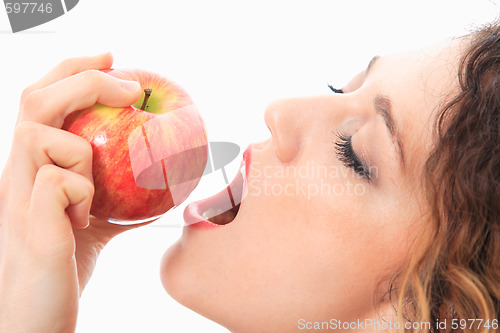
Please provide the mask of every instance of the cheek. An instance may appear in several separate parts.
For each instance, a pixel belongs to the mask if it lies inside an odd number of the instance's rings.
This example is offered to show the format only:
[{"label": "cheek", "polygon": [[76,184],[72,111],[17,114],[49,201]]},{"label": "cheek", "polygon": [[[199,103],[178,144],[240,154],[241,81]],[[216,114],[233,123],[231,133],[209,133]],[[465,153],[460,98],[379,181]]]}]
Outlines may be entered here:
[{"label": "cheek", "polygon": [[[322,258],[321,262],[316,262],[316,272],[324,274],[331,274],[336,283],[346,283],[352,286],[357,284],[359,288],[375,283],[389,273],[396,273],[404,263],[409,241],[409,226],[407,214],[401,213],[401,202],[391,196],[385,196],[356,176],[344,175],[330,182],[333,186],[331,191],[323,190],[308,203],[309,209],[308,219],[299,223],[295,231],[303,237],[307,237],[307,245],[311,250],[310,257]],[[335,271],[341,271],[342,275],[337,275]]]}]

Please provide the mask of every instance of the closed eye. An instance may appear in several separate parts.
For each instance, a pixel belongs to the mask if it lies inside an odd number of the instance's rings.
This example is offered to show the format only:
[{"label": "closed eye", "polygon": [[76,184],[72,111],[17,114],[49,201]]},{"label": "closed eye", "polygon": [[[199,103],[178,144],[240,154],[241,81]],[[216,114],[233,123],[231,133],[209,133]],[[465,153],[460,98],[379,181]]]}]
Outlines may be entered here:
[{"label": "closed eye", "polygon": [[337,139],[334,143],[338,159],[348,168],[352,169],[360,176],[371,182],[371,175],[370,170],[359,158],[355,153],[352,146],[352,136],[347,136],[342,133],[338,132],[336,133]]}]

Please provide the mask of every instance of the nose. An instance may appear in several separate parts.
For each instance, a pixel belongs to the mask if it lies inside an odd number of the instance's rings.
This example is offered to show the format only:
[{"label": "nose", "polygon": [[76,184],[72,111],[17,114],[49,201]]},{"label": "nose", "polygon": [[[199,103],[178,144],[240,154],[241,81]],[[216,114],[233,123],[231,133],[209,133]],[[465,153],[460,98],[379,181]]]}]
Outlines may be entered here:
[{"label": "nose", "polygon": [[291,100],[279,100],[272,103],[267,109],[265,113],[265,122],[271,132],[275,149],[276,156],[283,162],[286,163],[292,161],[299,151],[302,138],[302,131],[297,120],[301,115],[297,105],[299,101],[296,99]]},{"label": "nose", "polygon": [[345,116],[345,106],[340,97],[332,96],[319,97],[299,98],[279,100],[270,104],[265,113],[265,121],[272,134],[276,155],[282,162],[287,163],[293,161],[300,151],[306,141],[314,141],[314,136],[319,135],[318,131],[327,130],[334,130],[341,118]]}]

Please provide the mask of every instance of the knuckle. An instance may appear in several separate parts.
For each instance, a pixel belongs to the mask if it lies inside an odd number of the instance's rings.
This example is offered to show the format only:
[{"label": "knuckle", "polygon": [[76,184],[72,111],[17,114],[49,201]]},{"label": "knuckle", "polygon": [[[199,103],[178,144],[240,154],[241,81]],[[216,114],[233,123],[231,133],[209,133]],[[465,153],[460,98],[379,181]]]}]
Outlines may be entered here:
[{"label": "knuckle", "polygon": [[59,63],[57,67],[63,69],[69,68],[73,66],[75,62],[75,58],[66,58]]},{"label": "knuckle", "polygon": [[88,195],[91,199],[94,195],[95,191],[95,189],[94,185],[89,179],[85,178],[85,186],[88,193]]},{"label": "knuckle", "polygon": [[21,95],[21,103],[23,103],[27,96],[33,92],[36,89],[32,87],[34,86],[29,85],[31,86],[26,87],[23,91]]},{"label": "knuckle", "polygon": [[22,111],[28,114],[32,114],[36,112],[42,108],[44,100],[43,92],[40,90],[34,90],[26,94],[22,100],[22,101],[21,105]]},{"label": "knuckle", "polygon": [[36,177],[37,182],[43,185],[53,189],[61,187],[65,180],[64,175],[58,167],[52,164],[46,164],[41,166],[38,171]]},{"label": "knuckle", "polygon": [[78,70],[81,66],[81,58],[76,57],[74,58],[68,58],[61,61],[57,67],[58,69],[64,73],[71,75],[73,73],[77,72]]},{"label": "knuckle", "polygon": [[93,152],[93,150],[91,144],[86,140],[82,138],[81,137],[80,143],[81,141],[81,151],[80,153],[85,161],[87,161],[92,162]]},{"label": "knuckle", "polygon": [[14,141],[23,145],[26,146],[32,145],[38,141],[39,134],[41,130],[41,125],[37,123],[30,121],[21,121],[16,127],[14,131]]},{"label": "knuckle", "polygon": [[91,144],[85,139],[78,136],[75,141],[74,150],[75,154],[74,155],[80,163],[82,163],[83,167],[91,170],[92,166],[93,150]]},{"label": "knuckle", "polygon": [[68,185],[71,187],[78,190],[79,196],[81,195],[85,197],[92,198],[94,194],[95,189],[93,184],[91,180],[84,176],[80,174],[76,173],[71,173],[70,176],[69,180],[72,182]]},{"label": "knuckle", "polygon": [[94,82],[102,80],[103,78],[104,73],[101,72],[101,71],[94,69],[90,69],[85,71],[80,75],[83,75],[86,81],[90,82]]},{"label": "knuckle", "polygon": [[94,98],[90,95],[95,95],[100,86],[102,88],[102,83],[106,78],[104,73],[98,70],[90,69],[75,75],[79,76],[79,80],[80,84],[83,88],[83,90],[89,93],[92,92],[87,98]]},{"label": "knuckle", "polygon": [[79,74],[92,67],[92,57],[84,56],[78,57],[68,58],[60,62],[56,67],[57,71],[61,73],[65,77],[67,77]]},{"label": "knuckle", "polygon": [[85,158],[89,157],[89,155],[92,155],[92,148],[91,144],[88,140],[83,137],[76,134],[70,133],[72,134],[75,141],[76,149],[80,155],[83,154]]}]

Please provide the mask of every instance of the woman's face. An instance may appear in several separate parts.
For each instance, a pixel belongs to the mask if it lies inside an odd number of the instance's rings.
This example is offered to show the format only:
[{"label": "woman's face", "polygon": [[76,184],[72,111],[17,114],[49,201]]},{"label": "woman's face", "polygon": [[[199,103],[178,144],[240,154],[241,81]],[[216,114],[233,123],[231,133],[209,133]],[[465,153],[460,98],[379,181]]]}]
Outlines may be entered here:
[{"label": "woman's face", "polygon": [[459,42],[455,41],[448,44],[403,54],[379,57],[344,87],[344,94],[329,94],[322,96],[281,100],[270,105],[265,114],[265,121],[273,136],[269,140],[251,145],[247,165],[246,195],[233,222],[213,228],[204,228],[197,224],[185,227],[182,238],[167,251],[162,262],[162,280],[168,293],[182,304],[236,332],[295,331],[303,323],[335,319],[345,321],[377,317],[381,310],[375,308],[391,280],[411,255],[410,241],[421,230],[427,210],[421,179],[422,166],[431,147],[434,116],[457,86],[457,71],[460,54]]}]

